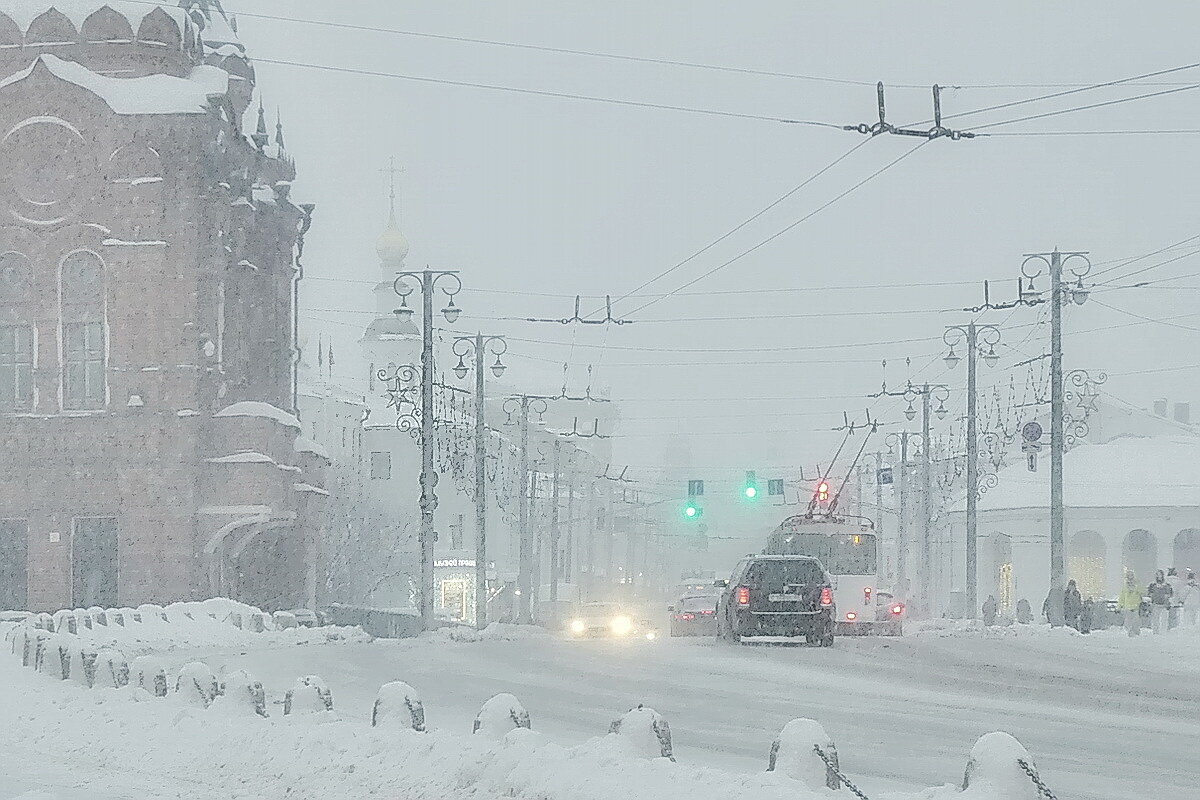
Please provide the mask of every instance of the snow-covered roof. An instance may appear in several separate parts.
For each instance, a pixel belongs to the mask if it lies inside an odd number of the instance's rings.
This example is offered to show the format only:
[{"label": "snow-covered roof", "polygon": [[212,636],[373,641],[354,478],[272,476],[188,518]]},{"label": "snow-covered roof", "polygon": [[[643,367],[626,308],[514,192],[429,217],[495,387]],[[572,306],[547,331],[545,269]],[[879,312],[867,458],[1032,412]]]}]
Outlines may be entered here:
[{"label": "snow-covered roof", "polygon": [[127,115],[197,114],[204,113],[210,96],[225,94],[228,90],[229,73],[216,67],[204,65],[194,67],[187,78],[158,74],[135,78],[117,78],[98,74],[75,62],[65,60],[49,54],[42,54],[26,69],[0,81],[0,90],[29,78],[39,68],[45,69],[61,80],[77,85],[100,98],[117,114]]},{"label": "snow-covered roof", "polygon": [[208,463],[225,464],[264,463],[275,465],[275,460],[264,454],[256,452],[240,452],[242,453],[233,454],[216,458],[207,459]]},{"label": "snow-covered roof", "polygon": [[312,454],[327,461],[333,460],[328,450],[320,444],[310,439],[303,437],[297,437],[294,443],[295,452]]},{"label": "snow-covered roof", "polygon": [[255,417],[271,419],[283,425],[299,430],[301,426],[298,419],[293,415],[268,403],[257,401],[243,401],[233,404],[214,414],[214,418]]},{"label": "snow-covered roof", "polygon": [[52,8],[63,14],[78,29],[82,27],[86,19],[98,10],[107,7],[125,17],[134,31],[138,30],[145,17],[160,9],[178,23],[181,33],[185,27],[187,16],[183,9],[163,4],[124,2],[116,0],[10,0],[0,8],[0,14],[11,18],[25,35],[34,20]]},{"label": "snow-covered roof", "polygon": [[[1200,506],[1200,437],[1188,436],[1138,437],[1128,436],[1114,439],[1104,444],[1077,446],[1064,455],[1064,501],[1066,506],[1075,508],[1190,507]],[[998,485],[984,494],[979,505],[980,511],[1046,507],[1049,501],[1049,455],[1044,449],[1039,457],[1038,472],[1029,472],[1023,460],[1000,472]]]}]

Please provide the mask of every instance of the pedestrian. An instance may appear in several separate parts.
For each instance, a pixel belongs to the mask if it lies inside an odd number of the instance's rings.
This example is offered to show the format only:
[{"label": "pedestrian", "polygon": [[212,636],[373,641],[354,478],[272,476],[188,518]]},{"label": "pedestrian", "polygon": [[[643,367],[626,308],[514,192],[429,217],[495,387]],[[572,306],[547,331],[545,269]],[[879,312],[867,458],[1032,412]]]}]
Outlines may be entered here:
[{"label": "pedestrian", "polygon": [[1018,601],[1016,608],[1016,612],[1017,622],[1021,624],[1029,624],[1032,620],[1032,612],[1030,603],[1027,599],[1023,598]]},{"label": "pedestrian", "polygon": [[1200,626],[1200,589],[1195,572],[1189,570],[1181,599],[1183,624],[1191,629]]},{"label": "pedestrian", "polygon": [[1051,623],[1051,598],[1053,595],[1054,590],[1052,588],[1043,603],[1042,614],[1047,623]]},{"label": "pedestrian", "polygon": [[1178,628],[1181,611],[1181,600],[1185,585],[1184,579],[1179,576],[1175,567],[1170,567],[1167,572],[1166,581],[1171,586],[1172,592],[1172,599],[1169,607],[1168,622],[1168,629]]},{"label": "pedestrian", "polygon": [[1148,586],[1146,594],[1149,598],[1151,607],[1151,626],[1154,634],[1163,634],[1167,629],[1169,608],[1172,602],[1173,589],[1166,581],[1163,570],[1158,570],[1155,577],[1155,581]]},{"label": "pedestrian", "polygon": [[1126,584],[1118,597],[1118,609],[1122,612],[1124,624],[1128,634],[1131,637],[1140,635],[1141,622],[1140,613],[1142,594],[1137,585],[1134,573],[1130,571],[1126,573]]},{"label": "pedestrian", "polygon": [[1079,629],[1081,633],[1086,634],[1090,633],[1095,623],[1095,601],[1090,597],[1082,604],[1079,622]]},{"label": "pedestrian", "polygon": [[998,611],[998,604],[996,599],[993,595],[989,595],[982,607],[983,619],[985,626],[993,626],[996,622]]},{"label": "pedestrian", "polygon": [[1080,627],[1080,618],[1083,606],[1082,599],[1077,587],[1076,581],[1072,579],[1068,583],[1067,587],[1064,593],[1064,617],[1066,624],[1078,630]]}]

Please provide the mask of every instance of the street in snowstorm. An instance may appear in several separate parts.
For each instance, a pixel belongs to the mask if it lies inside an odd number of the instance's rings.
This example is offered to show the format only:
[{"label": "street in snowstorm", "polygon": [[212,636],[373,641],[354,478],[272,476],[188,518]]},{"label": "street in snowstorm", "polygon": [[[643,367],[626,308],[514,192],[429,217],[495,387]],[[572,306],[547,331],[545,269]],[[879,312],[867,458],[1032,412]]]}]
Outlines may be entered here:
[{"label": "street in snowstorm", "polygon": [[273,0],[0,0],[0,710],[0,800],[503,798],[518,800],[1115,800],[1200,797],[1200,233],[1198,8],[1188,4],[887,2],[608,0],[602,3]]}]

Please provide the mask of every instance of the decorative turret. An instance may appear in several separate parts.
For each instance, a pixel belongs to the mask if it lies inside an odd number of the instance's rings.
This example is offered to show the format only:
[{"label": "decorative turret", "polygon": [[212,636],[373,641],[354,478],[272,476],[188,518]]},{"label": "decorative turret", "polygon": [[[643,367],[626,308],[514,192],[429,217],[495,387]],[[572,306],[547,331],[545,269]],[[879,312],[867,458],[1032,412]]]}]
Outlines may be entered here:
[{"label": "decorative turret", "polygon": [[260,152],[264,150],[269,141],[269,137],[266,125],[264,109],[260,98],[256,131],[251,138]]},{"label": "decorative turret", "polygon": [[281,120],[281,114],[277,109],[277,118],[275,139],[275,143],[278,149],[278,155],[281,159],[286,152],[286,148],[284,138],[283,126]]},{"label": "decorative turret", "polygon": [[376,250],[383,268],[385,278],[404,268],[404,261],[409,251],[409,243],[400,229],[397,218],[395,176],[397,172],[393,161],[389,171],[392,176],[390,192],[390,212],[387,226],[377,241]]}]

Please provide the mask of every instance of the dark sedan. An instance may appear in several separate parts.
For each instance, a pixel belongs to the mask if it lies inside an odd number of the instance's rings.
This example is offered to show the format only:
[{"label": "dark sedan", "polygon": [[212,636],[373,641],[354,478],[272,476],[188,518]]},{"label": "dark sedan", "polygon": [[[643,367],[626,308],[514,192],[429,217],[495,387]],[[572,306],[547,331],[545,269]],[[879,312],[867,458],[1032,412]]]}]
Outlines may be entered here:
[{"label": "dark sedan", "polygon": [[685,636],[713,636],[716,631],[716,608],[718,599],[716,595],[682,597],[671,609],[670,633],[672,637]]}]

